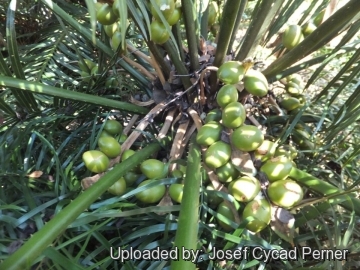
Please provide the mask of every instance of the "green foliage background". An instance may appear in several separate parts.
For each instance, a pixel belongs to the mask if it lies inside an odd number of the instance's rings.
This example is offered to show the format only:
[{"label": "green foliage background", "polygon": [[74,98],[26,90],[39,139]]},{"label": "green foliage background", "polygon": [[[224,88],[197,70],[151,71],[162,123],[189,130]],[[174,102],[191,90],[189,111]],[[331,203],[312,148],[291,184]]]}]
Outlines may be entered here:
[{"label": "green foliage background", "polygon": [[[144,148],[128,160],[116,166],[86,191],[82,190],[80,180],[91,175],[84,167],[81,156],[84,151],[96,148],[96,142],[106,119],[114,115],[126,122],[134,115],[146,116],[150,109],[129,103],[129,96],[138,94],[153,97],[151,80],[111,49],[108,39],[95,17],[95,9],[92,1],[66,1],[62,0],[20,1],[0,1],[0,21],[7,27],[1,28],[0,84],[0,269],[167,269],[184,266],[174,266],[165,261],[128,261],[122,264],[112,260],[109,254],[110,247],[135,247],[139,249],[169,249],[190,231],[198,224],[196,246],[205,250],[199,269],[337,269],[357,269],[360,254],[358,222],[359,216],[358,194],[360,155],[359,121],[360,117],[359,48],[360,4],[359,0],[339,1],[343,7],[338,9],[298,46],[290,51],[285,51],[281,44],[268,48],[291,18],[295,23],[302,24],[336,1],[259,0],[255,1],[237,0],[218,1],[221,10],[220,29],[213,65],[220,66],[230,51],[238,61],[250,57],[262,57],[270,63],[263,72],[272,83],[293,73],[301,73],[306,79],[306,90],[309,97],[308,105],[295,115],[284,115],[259,118],[259,123],[275,131],[280,128],[278,135],[282,143],[291,138],[295,125],[302,125],[319,143],[317,149],[299,151],[298,167],[311,175],[301,175],[302,183],[314,191],[295,213],[297,232],[293,240],[296,245],[306,245],[316,249],[326,248],[350,249],[349,261],[282,261],[266,264],[258,260],[221,262],[208,260],[208,253],[214,247],[233,249],[249,246],[260,246],[267,249],[289,249],[292,245],[269,229],[256,236],[246,230],[247,219],[238,224],[220,215],[207,205],[207,196],[213,193],[230,202],[234,200],[231,195],[217,191],[210,192],[200,189],[200,193],[188,197],[188,203],[198,196],[200,203],[197,211],[189,210],[192,205],[150,206],[139,205],[133,195],[153,185],[169,185],[180,180],[169,177],[114,198],[105,191],[131,167],[135,166],[154,153],[168,149],[170,142],[157,142],[152,140],[164,123],[158,118],[144,133],[146,140],[137,143]],[[201,70],[198,51],[200,36],[215,43],[215,37],[210,33],[202,20],[206,19],[208,1],[180,0],[184,11],[183,26],[179,23],[173,27],[171,39],[161,47],[151,41],[148,5],[155,1],[129,0],[121,2],[124,7],[120,22],[124,41],[146,55],[153,55],[166,79],[171,73],[162,56],[165,52],[178,72],[185,90],[192,85],[189,75]],[[80,76],[79,63],[85,59],[93,60],[99,67],[99,75],[86,78]],[[155,72],[152,66],[137,54],[128,51],[126,56],[151,72]],[[198,222],[191,222],[180,229],[181,214],[187,212],[195,219],[199,214]],[[196,169],[199,162],[195,145],[186,156]],[[235,229],[227,233],[217,227],[216,216]],[[107,77],[114,77],[120,84],[116,87],[105,87]],[[330,160],[341,165],[341,173],[336,172],[327,165]],[[212,95],[217,91],[214,76],[209,79]],[[315,180],[318,188],[306,184],[306,176]],[[190,186],[197,190],[201,179],[199,175]],[[301,9],[301,3],[308,7],[295,18],[290,16]],[[27,176],[34,171],[40,171],[44,174],[38,178]],[[185,58],[181,45],[187,46],[189,51]],[[334,38],[340,41],[334,46],[328,45]],[[330,195],[329,189],[335,189],[340,194]],[[236,36],[243,29],[244,35],[240,38]]]}]

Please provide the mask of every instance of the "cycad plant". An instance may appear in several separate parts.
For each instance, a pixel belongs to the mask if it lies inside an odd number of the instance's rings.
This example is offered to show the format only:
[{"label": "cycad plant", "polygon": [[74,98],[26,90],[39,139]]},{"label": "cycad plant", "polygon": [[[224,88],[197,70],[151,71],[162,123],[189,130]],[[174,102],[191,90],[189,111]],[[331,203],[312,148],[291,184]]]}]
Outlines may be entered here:
[{"label": "cycad plant", "polygon": [[[162,0],[66,1],[61,0],[21,1],[12,0],[1,4],[1,19],[7,25],[0,37],[0,150],[1,246],[0,269],[316,269],[354,269],[358,267],[359,248],[357,223],[360,215],[358,193],[360,154],[359,139],[359,53],[360,2],[356,0],[324,0],[320,1],[238,0]],[[304,247],[319,250],[341,250],[343,257],[318,261],[315,257],[303,256]],[[286,255],[266,261],[252,253],[255,247],[263,252]],[[296,250],[296,260],[286,257],[290,250]]]}]

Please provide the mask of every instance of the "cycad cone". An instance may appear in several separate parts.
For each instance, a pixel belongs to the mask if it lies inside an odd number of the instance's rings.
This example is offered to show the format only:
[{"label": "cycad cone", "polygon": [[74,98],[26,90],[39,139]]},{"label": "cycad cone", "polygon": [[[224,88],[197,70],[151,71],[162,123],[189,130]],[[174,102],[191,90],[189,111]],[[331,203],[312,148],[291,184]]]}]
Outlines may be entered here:
[{"label": "cycad cone", "polygon": [[255,177],[249,176],[244,176],[232,182],[229,185],[229,191],[230,193],[237,201],[242,202],[248,202],[254,199],[259,192],[261,188],[260,183]]},{"label": "cycad cone", "polygon": [[285,110],[290,111],[295,109],[299,107],[300,106],[300,102],[297,98],[289,96],[287,96],[280,102],[280,106],[284,108]]},{"label": "cycad cone", "polygon": [[208,13],[209,11],[208,18],[208,26],[212,26],[215,23],[218,16],[218,14],[219,8],[217,3],[216,2],[213,2],[209,3],[209,9]]},{"label": "cycad cone", "polygon": [[119,29],[119,24],[120,23],[116,22],[110,25],[104,25],[104,30],[108,37],[111,38],[115,32]]},{"label": "cycad cone", "polygon": [[216,98],[217,102],[220,107],[224,108],[229,104],[238,100],[238,93],[237,89],[234,85],[228,84],[223,86],[222,86],[219,91]]},{"label": "cycad cone", "polygon": [[230,139],[233,145],[240,150],[243,151],[247,152],[256,150],[263,142],[264,140],[264,136],[261,131],[260,129],[255,126],[249,125],[243,125],[238,128],[234,130],[232,134],[230,135]]},{"label": "cycad cone", "polygon": [[290,50],[297,46],[304,38],[301,27],[298,25],[289,25],[284,32],[282,38],[283,46],[289,50]]},{"label": "cycad cone", "polygon": [[242,125],[244,122],[246,118],[246,112],[244,107],[241,103],[236,101],[229,104],[224,108],[222,115],[222,121],[224,126],[230,128],[236,128]]},{"label": "cycad cone", "polygon": [[209,147],[208,148],[205,153],[204,157],[204,161],[207,166],[213,169],[219,168],[220,167],[224,165],[230,160],[231,154],[231,149],[230,145],[222,141],[217,141]]},{"label": "cycad cone", "polygon": [[253,69],[249,69],[246,73],[244,77],[244,85],[246,90],[251,94],[255,96],[263,97],[264,96],[268,93],[268,83],[266,77],[259,71]]},{"label": "cycad cone", "polygon": [[293,166],[291,160],[290,160],[284,156],[280,156],[280,157],[273,158],[267,161],[261,166],[260,170],[265,173],[268,178],[270,182],[274,182],[280,180],[286,179],[289,175]]},{"label": "cycad cone", "polygon": [[[155,0],[155,2],[157,6],[161,12],[165,19],[168,19],[172,14],[175,8],[175,2],[172,0]],[[161,21],[160,17],[156,10],[154,6],[151,5],[151,12],[155,19],[159,21]]]},{"label": "cycad cone", "polygon": [[314,24],[318,27],[323,21],[326,9],[324,9],[320,11],[317,15],[314,20]]},{"label": "cycad cone", "polygon": [[100,5],[98,6],[100,7],[97,11],[97,20],[103,25],[110,25],[114,23],[118,18],[118,16],[114,13],[112,7],[108,4],[106,3],[100,6]]},{"label": "cycad cone", "polygon": [[[221,202],[218,207],[217,210],[217,212],[224,216],[232,221],[234,221],[234,217],[233,213],[229,207],[224,203],[226,202]],[[225,231],[230,231],[234,229],[229,225],[224,222],[218,218],[217,219],[217,220],[219,224]]]},{"label": "cycad cone", "polygon": [[[122,37],[121,33],[119,31],[115,31],[115,32],[112,37],[111,40],[110,44],[113,51],[117,51],[118,47],[121,45]],[[124,48],[120,48],[119,55],[120,55],[126,52],[126,46],[124,50]]]},{"label": "cycad cone", "polygon": [[299,203],[302,199],[304,194],[302,189],[301,186],[294,181],[287,179],[283,180],[281,180],[271,183],[268,188],[267,192],[270,199],[273,203],[281,207],[286,208],[290,208]]},{"label": "cycad cone", "polygon": [[264,140],[262,144],[255,150],[255,157],[259,159],[264,162],[269,159],[273,157],[275,153],[276,149],[276,144],[273,142],[268,140]]},{"label": "cycad cone", "polygon": [[197,135],[196,138],[197,143],[201,145],[205,145],[209,146],[216,142],[216,141],[220,140],[221,134],[223,128],[222,127],[218,122],[214,121],[212,121],[202,126]]},{"label": "cycad cone", "polygon": [[91,71],[96,65],[95,63],[88,59],[83,59],[85,63],[85,66],[80,60],[79,63],[79,67],[81,71],[88,72],[88,70]]},{"label": "cycad cone", "polygon": [[217,75],[219,79],[219,80],[226,84],[236,84],[241,81],[244,75],[244,67],[241,62],[237,61],[229,61],[224,63],[218,68]]},{"label": "cycad cone", "polygon": [[220,109],[216,108],[217,109],[214,109],[208,113],[205,119],[205,124],[210,122],[213,121],[220,121],[222,117],[222,113]]},{"label": "cycad cone", "polygon": [[315,31],[317,27],[316,26],[313,21],[309,21],[302,26],[302,31],[305,37],[309,35],[314,31]]},{"label": "cycad cone", "polygon": [[239,176],[239,172],[234,165],[230,162],[229,162],[224,165],[216,169],[216,175],[218,176],[218,180],[221,182],[226,183],[231,182]]},{"label": "cycad cone", "polygon": [[269,202],[265,199],[262,199],[258,200],[254,200],[248,203],[244,209],[243,214],[243,219],[245,219],[249,217],[253,217],[254,219],[247,224],[247,229],[255,233],[259,232],[265,228],[270,222],[271,218],[271,206]]},{"label": "cycad cone", "polygon": [[167,22],[168,22],[170,26],[174,25],[180,20],[182,13],[181,9],[179,8],[175,8],[173,12],[167,20]]},{"label": "cycad cone", "polygon": [[162,44],[166,42],[170,37],[170,35],[166,28],[164,24],[156,20],[152,22],[150,26],[151,36],[152,41],[158,44]]}]

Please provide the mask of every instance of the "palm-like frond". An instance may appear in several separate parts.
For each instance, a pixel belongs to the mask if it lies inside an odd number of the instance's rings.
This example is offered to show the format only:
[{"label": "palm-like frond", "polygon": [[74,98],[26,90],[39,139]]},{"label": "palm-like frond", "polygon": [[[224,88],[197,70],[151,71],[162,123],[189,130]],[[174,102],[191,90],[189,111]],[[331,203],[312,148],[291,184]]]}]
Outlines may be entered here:
[{"label": "palm-like frond", "polygon": [[[0,53],[0,108],[4,115],[0,114],[0,195],[0,219],[3,223],[1,233],[1,267],[11,269],[27,267],[27,263],[43,269],[72,267],[78,269],[170,269],[171,262],[164,260],[126,260],[110,258],[110,247],[131,248],[142,251],[156,248],[169,250],[175,246],[184,246],[203,250],[197,262],[199,269],[249,268],[302,269],[315,265],[324,269],[350,267],[354,262],[350,260],[343,266],[342,262],[290,261],[264,263],[260,259],[215,261],[210,258],[215,247],[219,250],[238,250],[256,246],[269,250],[290,249],[294,246],[306,245],[319,250],[326,244],[329,248],[352,249],[352,256],[359,255],[356,240],[360,235],[356,227],[360,203],[356,196],[360,180],[359,161],[359,54],[359,1],[349,0],[294,49],[286,51],[279,42],[282,28],[291,20],[301,25],[335,2],[329,0],[304,2],[292,0],[282,1],[227,1],[220,6],[225,9],[220,22],[220,37],[217,41],[215,53],[206,58],[207,49],[213,46],[198,37],[211,37],[207,23],[209,1],[181,1],[184,14],[183,26],[179,21],[172,29],[171,37],[164,45],[157,45],[151,39],[150,25],[152,18],[149,6],[156,1],[127,0],[121,2],[122,15],[120,19],[123,48],[113,51],[101,25],[97,22],[94,1],[59,1],[43,0],[32,7],[31,1],[18,2],[17,9],[12,8],[17,1],[12,0],[7,13],[7,46]],[[219,87],[216,77],[206,73],[206,67],[213,65],[220,66],[226,57],[240,59],[264,55],[267,66],[264,72],[276,89],[279,79],[294,73],[301,73],[306,80],[305,91],[306,105],[296,113],[266,114],[257,98],[252,99],[253,115],[262,126],[266,127],[268,136],[276,138],[280,143],[291,142],[299,136],[299,129],[306,130],[314,147],[309,149],[299,149],[296,162],[299,169],[292,174],[304,187],[306,198],[294,211],[294,231],[288,234],[275,225],[254,236],[246,227],[255,218],[251,217],[238,222],[222,214],[210,204],[210,196],[232,203],[236,199],[229,193],[200,187],[199,163],[201,159],[200,150],[196,147],[189,150],[185,204],[144,205],[135,198],[138,193],[148,188],[179,183],[180,179],[173,177],[158,180],[146,186],[128,189],[124,195],[112,196],[106,190],[130,169],[150,155],[168,157],[168,147],[156,143],[148,144],[165,125],[162,118],[149,115],[142,121],[151,119],[150,128],[139,131],[144,138],[135,142],[134,149],[141,149],[131,158],[115,166],[84,192],[81,188],[81,180],[91,176],[81,159],[83,151],[95,149],[106,119],[113,115],[128,124],[133,115],[147,114],[149,109],[125,102],[134,92],[153,97],[151,82],[155,77],[154,89],[174,95],[167,87],[174,79],[182,82],[177,87],[179,93],[193,86],[194,81],[206,87],[205,94],[209,103],[199,106],[200,110],[208,111]],[[37,21],[41,29],[33,29],[24,36],[17,32],[21,27],[14,23],[18,15],[24,20]],[[99,74],[84,77],[79,66],[85,58],[98,64]],[[108,87],[104,82],[111,76],[121,83],[119,87]],[[173,139],[178,131],[178,117],[167,137]],[[249,28],[243,37],[237,35],[238,26]],[[247,14],[251,14],[251,22],[242,21],[243,10]],[[129,51],[120,57],[116,54],[127,45]],[[219,220],[233,229],[228,232],[219,225]],[[336,36],[340,42],[335,46],[327,46]],[[39,12],[29,19],[31,8],[36,8]],[[166,21],[159,8],[155,8],[162,22]],[[138,175],[137,184],[146,179],[145,175]],[[22,243],[22,239],[28,239],[18,252],[14,252]],[[185,102],[176,102],[179,108],[186,107]],[[197,102],[197,98],[190,100],[190,106]],[[33,38],[32,42],[25,42],[27,37]],[[178,267],[183,270],[183,262],[179,262]],[[189,240],[190,231],[195,234]],[[196,266],[189,263],[189,269]]]}]

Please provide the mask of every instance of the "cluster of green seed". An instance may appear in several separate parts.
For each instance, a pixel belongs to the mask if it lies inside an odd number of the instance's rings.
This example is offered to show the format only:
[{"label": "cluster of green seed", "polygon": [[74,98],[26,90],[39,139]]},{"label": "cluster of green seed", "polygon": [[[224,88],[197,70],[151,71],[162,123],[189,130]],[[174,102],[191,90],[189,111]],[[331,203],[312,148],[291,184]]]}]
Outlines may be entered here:
[{"label": "cluster of green seed", "polygon": [[292,74],[285,79],[286,83],[286,89],[287,93],[283,96],[281,101],[280,104],[281,107],[288,111],[296,114],[306,103],[306,98],[304,94],[303,96],[304,87],[304,83],[300,75],[298,74]]},{"label": "cluster of green seed", "polygon": [[[238,100],[238,94],[237,85],[242,81],[247,92],[255,96],[262,97],[268,93],[268,83],[264,75],[259,70],[247,69],[241,62],[230,61],[223,64],[218,70],[218,79],[225,84],[219,90],[216,98],[219,108],[213,110],[208,113],[203,125],[196,137],[197,143],[207,148],[204,153],[203,158],[205,165],[214,171],[219,181],[226,185],[230,194],[234,197],[237,202],[236,207],[244,219],[250,216],[255,219],[247,224],[247,228],[254,232],[259,232],[269,224],[271,219],[271,203],[287,209],[295,205],[303,198],[302,188],[294,181],[288,178],[294,163],[292,159],[296,157],[296,150],[289,145],[278,146],[273,142],[265,139],[261,130],[255,126],[245,124],[246,114],[245,108]],[[271,184],[266,191],[272,203],[259,196],[261,185],[256,176],[256,171],[251,175],[241,174],[241,168],[233,163],[232,154],[233,150],[245,152],[253,152],[256,158],[262,162],[261,170],[268,178]],[[234,221],[234,214],[222,198],[210,195],[208,201],[210,207],[216,208],[217,212]],[[233,228],[218,218],[219,226],[228,231]],[[205,189],[212,190],[213,186],[209,184]],[[242,204],[246,205],[241,209]]]}]

